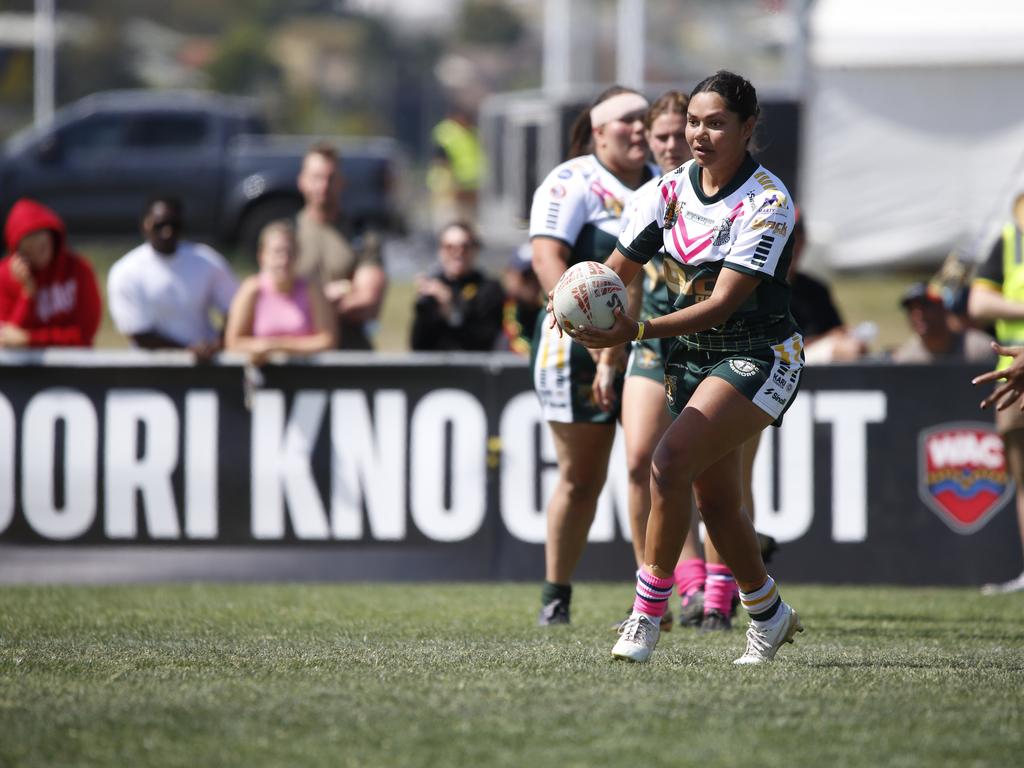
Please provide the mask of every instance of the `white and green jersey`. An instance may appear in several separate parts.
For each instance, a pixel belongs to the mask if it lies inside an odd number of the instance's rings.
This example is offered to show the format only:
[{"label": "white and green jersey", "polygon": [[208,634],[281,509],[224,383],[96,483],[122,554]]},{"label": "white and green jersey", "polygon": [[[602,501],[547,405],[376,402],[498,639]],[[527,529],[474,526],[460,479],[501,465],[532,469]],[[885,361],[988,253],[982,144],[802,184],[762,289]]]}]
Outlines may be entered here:
[{"label": "white and green jersey", "polygon": [[682,337],[687,347],[708,350],[729,350],[777,342],[790,337],[796,328],[789,311],[790,289],[787,280],[792,248],[791,237],[796,212],[783,183],[748,155],[732,182],[711,198],[703,193],[700,182],[700,167],[692,160],[662,178],[654,189],[637,199],[620,237],[617,247],[628,258],[644,265],[661,251],[665,254],[664,271],[670,299],[677,310],[709,298],[722,267],[763,278],[754,292],[722,327]]},{"label": "white and green jersey", "polygon": [[[530,223],[530,238],[542,237],[560,240],[570,249],[567,266],[588,260],[604,262],[614,249],[622,226],[622,216],[635,192],[601,164],[594,155],[586,155],[564,162],[551,171],[534,194]],[[534,382],[545,421],[614,424],[617,417],[617,406],[610,412],[603,411],[593,399],[592,387],[596,366],[588,350],[549,325],[546,314],[542,313],[535,328],[532,347]],[[648,168],[643,181],[654,175]]]},{"label": "white and green jersey", "polygon": [[[555,167],[535,191],[530,216],[529,238],[548,237],[564,242],[571,250],[568,267],[582,261],[605,261],[615,247],[620,231],[624,211],[635,192],[590,154],[571,159]],[[648,167],[643,182],[653,175]]]}]

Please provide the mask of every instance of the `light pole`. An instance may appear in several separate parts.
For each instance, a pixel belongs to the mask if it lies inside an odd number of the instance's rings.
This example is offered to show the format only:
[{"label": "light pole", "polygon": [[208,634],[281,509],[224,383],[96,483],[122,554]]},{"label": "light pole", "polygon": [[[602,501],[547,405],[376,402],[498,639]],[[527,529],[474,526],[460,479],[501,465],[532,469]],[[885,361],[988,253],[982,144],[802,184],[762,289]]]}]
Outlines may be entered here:
[{"label": "light pole", "polygon": [[52,120],[55,103],[55,0],[35,0],[34,37],[34,118],[36,127],[42,127]]}]

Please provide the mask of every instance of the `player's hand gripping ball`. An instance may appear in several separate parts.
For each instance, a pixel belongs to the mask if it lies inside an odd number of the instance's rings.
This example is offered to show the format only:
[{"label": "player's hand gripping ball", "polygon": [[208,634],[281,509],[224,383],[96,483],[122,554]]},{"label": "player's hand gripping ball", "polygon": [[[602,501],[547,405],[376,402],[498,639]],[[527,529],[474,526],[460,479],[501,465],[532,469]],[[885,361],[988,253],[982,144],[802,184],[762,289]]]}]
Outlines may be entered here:
[{"label": "player's hand gripping ball", "polygon": [[563,274],[556,285],[552,297],[552,311],[557,322],[563,330],[570,332],[581,326],[586,326],[606,330],[612,327],[615,320],[613,312],[616,307],[625,311],[626,291],[622,281],[614,271],[600,262],[584,261],[569,267]]}]

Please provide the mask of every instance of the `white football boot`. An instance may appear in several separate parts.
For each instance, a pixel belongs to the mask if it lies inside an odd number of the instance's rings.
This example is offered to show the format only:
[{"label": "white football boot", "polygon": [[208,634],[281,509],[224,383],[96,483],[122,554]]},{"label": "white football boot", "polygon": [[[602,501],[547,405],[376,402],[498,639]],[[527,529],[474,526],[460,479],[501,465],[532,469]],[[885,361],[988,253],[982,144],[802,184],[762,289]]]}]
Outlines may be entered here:
[{"label": "white football boot", "polygon": [[981,589],[981,594],[989,596],[999,594],[1006,594],[1015,592],[1024,591],[1024,572],[1012,580],[1005,582],[984,585]]},{"label": "white football boot", "polygon": [[659,622],[643,614],[634,611],[622,625],[619,638],[612,650],[612,655],[617,658],[637,662],[644,662],[648,660],[658,641],[660,634]]},{"label": "white football boot", "polygon": [[732,663],[739,665],[749,665],[760,664],[772,661],[780,647],[786,643],[792,643],[795,635],[803,631],[803,627],[795,611],[783,601],[777,613],[766,627],[758,628],[752,622],[746,632],[747,644],[744,654]]}]

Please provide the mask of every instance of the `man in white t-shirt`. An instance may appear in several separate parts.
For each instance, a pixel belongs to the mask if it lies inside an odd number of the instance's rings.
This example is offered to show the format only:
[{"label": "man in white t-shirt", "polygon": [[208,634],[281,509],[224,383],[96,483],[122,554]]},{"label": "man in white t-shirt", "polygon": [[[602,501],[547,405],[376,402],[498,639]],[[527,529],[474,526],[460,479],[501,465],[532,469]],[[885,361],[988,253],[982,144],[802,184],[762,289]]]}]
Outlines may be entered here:
[{"label": "man in white t-shirt", "polygon": [[222,347],[222,334],[213,324],[209,313],[215,309],[225,318],[238,284],[225,259],[214,250],[206,245],[180,240],[183,208],[180,200],[170,197],[156,197],[147,206],[141,225],[147,241],[126,254],[113,265],[108,276],[108,306],[115,325],[135,346],[146,349],[181,348],[190,350],[201,359],[207,359]]}]

